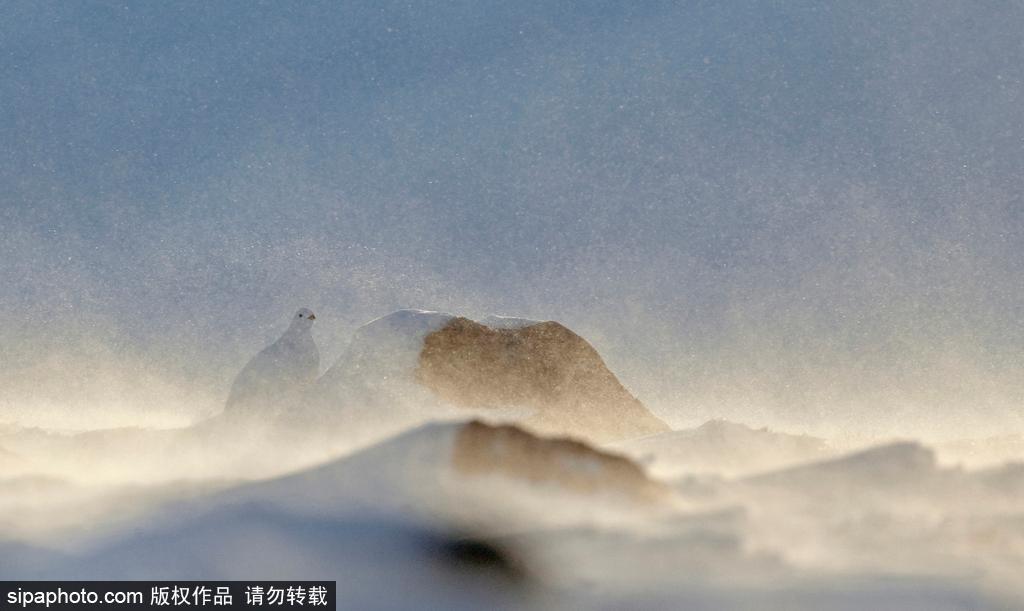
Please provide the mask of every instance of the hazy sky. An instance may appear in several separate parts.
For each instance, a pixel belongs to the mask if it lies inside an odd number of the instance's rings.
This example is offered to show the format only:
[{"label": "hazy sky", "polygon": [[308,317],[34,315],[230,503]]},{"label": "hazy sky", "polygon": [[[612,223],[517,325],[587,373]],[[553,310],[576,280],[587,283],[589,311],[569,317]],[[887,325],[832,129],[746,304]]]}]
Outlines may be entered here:
[{"label": "hazy sky", "polygon": [[1024,431],[1024,200],[1024,4],[1018,1],[816,2],[356,1],[345,2],[7,2],[0,26],[0,401],[0,419],[38,418],[70,408],[91,422],[128,421],[137,413],[187,417],[216,410],[235,371],[304,304],[318,312],[317,337],[328,366],[355,325],[402,306],[559,319],[591,339],[629,388],[677,425],[715,416],[811,429]]}]

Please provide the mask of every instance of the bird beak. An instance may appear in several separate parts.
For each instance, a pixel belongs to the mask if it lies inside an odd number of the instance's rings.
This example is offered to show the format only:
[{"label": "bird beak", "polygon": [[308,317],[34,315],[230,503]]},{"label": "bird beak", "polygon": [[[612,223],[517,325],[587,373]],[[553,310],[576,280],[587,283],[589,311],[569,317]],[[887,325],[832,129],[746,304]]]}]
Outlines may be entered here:
[{"label": "bird beak", "polygon": [[315,314],[310,314],[309,319],[310,320],[315,320],[316,318]]}]

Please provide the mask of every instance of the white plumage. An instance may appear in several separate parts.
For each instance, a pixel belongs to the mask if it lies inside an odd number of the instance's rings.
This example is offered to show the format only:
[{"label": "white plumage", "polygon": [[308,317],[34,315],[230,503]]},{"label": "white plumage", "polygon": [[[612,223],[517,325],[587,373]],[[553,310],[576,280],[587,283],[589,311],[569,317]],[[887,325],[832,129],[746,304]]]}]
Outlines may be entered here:
[{"label": "white plumage", "polygon": [[319,353],[312,336],[311,329],[315,316],[309,309],[303,308],[295,314],[289,327],[279,339],[262,350],[243,368],[234,381],[225,408],[226,413],[253,415],[275,415],[287,410],[296,400],[300,399],[305,388],[316,379],[319,368]]}]

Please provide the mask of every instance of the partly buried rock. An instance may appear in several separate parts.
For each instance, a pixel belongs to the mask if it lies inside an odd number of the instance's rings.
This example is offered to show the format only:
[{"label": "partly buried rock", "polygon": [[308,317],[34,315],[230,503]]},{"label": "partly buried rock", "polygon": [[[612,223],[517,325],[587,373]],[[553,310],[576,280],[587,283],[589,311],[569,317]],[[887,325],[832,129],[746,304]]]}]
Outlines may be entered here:
[{"label": "partly buried rock", "polygon": [[649,479],[641,468],[627,458],[595,449],[582,442],[566,438],[540,438],[512,425],[494,426],[473,420],[461,426],[455,438],[452,465],[455,472],[466,477],[498,475],[533,485],[550,486],[571,493],[585,495],[614,492],[633,500],[645,502],[660,500],[668,495],[665,487]]},{"label": "partly buried rock", "polygon": [[529,520],[576,520],[575,512],[551,512],[550,500],[557,499],[595,509],[659,507],[672,503],[674,497],[669,487],[648,477],[642,468],[631,460],[575,440],[537,436],[514,425],[491,425],[476,420],[426,423],[329,463],[275,479],[247,485],[225,496],[232,505],[269,499],[287,506],[320,513],[342,511],[347,507],[408,511],[428,516],[464,517],[472,521],[501,522],[532,516]]},{"label": "partly buried rock", "polygon": [[417,381],[451,404],[475,408],[525,407],[534,410],[523,423],[542,432],[581,435],[602,442],[668,431],[667,425],[652,414],[624,388],[591,345],[578,335],[557,322],[540,322],[509,328],[494,328],[459,316],[425,336],[415,375]]}]

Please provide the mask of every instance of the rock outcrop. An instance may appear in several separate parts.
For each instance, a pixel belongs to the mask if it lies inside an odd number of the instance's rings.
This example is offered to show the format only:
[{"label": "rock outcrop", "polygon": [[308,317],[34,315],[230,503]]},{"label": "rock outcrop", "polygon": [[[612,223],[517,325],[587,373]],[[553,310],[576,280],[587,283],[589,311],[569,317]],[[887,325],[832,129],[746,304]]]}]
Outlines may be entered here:
[{"label": "rock outcrop", "polygon": [[413,310],[402,310],[367,323],[356,331],[349,347],[318,383],[321,413],[349,414],[345,423],[381,422],[389,418],[403,421],[402,428],[421,421],[444,418],[464,418],[474,413],[492,420],[511,420],[543,434],[569,435],[597,442],[622,440],[667,431],[668,427],[626,390],[588,342],[559,323],[497,317],[486,318],[487,324],[443,313]]},{"label": "rock outcrop", "polygon": [[460,316],[425,337],[416,372],[416,380],[453,405],[477,408],[527,407],[532,411],[523,423],[544,433],[583,435],[597,441],[630,438],[669,430],[666,424],[652,414],[624,388],[593,347],[581,337],[557,322],[541,322],[513,328],[493,328]]},{"label": "rock outcrop", "polygon": [[667,497],[666,488],[650,479],[638,465],[623,456],[596,449],[585,443],[569,438],[541,438],[512,425],[493,426],[479,421],[473,421],[461,426],[455,438],[452,465],[456,473],[468,477],[499,475],[530,484],[543,486],[548,485],[570,492],[584,495],[611,492],[639,501],[655,501]]}]

